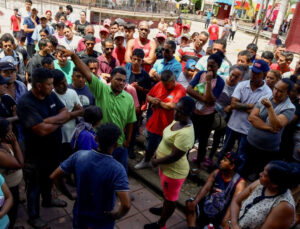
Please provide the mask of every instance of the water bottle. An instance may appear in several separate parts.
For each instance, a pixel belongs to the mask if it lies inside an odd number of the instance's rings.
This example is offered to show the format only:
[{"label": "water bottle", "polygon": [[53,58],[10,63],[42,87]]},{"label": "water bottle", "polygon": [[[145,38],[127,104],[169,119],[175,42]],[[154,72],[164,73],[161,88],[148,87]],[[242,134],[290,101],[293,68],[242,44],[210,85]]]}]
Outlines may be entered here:
[{"label": "water bottle", "polygon": [[212,224],[208,224],[208,225],[203,228],[205,229],[214,229],[214,225]]}]

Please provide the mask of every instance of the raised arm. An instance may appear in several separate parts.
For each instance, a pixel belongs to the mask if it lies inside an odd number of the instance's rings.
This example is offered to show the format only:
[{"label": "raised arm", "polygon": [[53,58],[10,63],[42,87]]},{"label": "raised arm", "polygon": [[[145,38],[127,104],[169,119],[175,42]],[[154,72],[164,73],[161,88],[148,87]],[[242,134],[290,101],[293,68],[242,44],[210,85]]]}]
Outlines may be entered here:
[{"label": "raised arm", "polygon": [[78,69],[86,78],[89,83],[93,82],[92,81],[92,74],[90,70],[86,64],[82,62],[82,61],[75,53],[75,52],[65,49],[61,48],[58,49],[63,52],[63,55],[67,57],[71,57],[71,58],[75,65]]}]

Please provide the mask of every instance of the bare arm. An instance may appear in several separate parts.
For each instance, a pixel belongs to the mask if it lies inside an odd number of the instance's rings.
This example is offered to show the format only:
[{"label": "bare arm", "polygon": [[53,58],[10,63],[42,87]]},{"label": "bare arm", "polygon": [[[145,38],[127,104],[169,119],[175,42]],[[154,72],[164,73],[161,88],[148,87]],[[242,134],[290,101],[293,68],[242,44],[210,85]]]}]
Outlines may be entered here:
[{"label": "bare arm", "polygon": [[11,193],[6,183],[4,182],[1,187],[2,190],[4,194],[5,200],[4,204],[1,208],[0,213],[0,218],[4,218],[2,217],[4,216],[8,213],[11,208],[13,204],[13,198]]},{"label": "bare arm", "polygon": [[240,102],[240,100],[234,97],[232,97],[231,104],[232,109],[237,109],[235,110],[243,111],[248,113],[252,111],[251,110],[254,106],[254,104],[245,104]]},{"label": "bare arm", "polygon": [[166,156],[162,158],[156,159],[152,159],[152,163],[155,167],[156,166],[160,164],[170,164],[177,161],[182,157],[184,156],[186,152],[182,151],[174,146],[173,147],[171,154]]},{"label": "bare arm", "polygon": [[198,100],[198,101],[205,102],[206,102],[205,98],[206,99],[204,95],[202,95],[196,91],[195,91],[191,85],[189,85],[186,91],[187,91],[188,94],[192,97]]},{"label": "bare arm", "polygon": [[161,108],[168,110],[174,110],[176,105],[177,104],[173,102],[165,103],[161,101],[159,104]]},{"label": "bare arm", "polygon": [[132,54],[134,45],[134,39],[132,39],[128,41],[125,54],[125,61],[126,63],[130,63],[131,61]]},{"label": "bare arm", "polygon": [[280,114],[277,116],[273,108],[273,106],[270,106],[268,109],[268,114],[270,125],[273,129],[279,131],[283,128],[288,124],[288,119],[285,115],[281,114]]},{"label": "bare arm", "polygon": [[66,108],[62,108],[64,109],[61,109],[57,115],[44,119],[44,123],[49,124],[51,124],[62,125],[70,120],[70,114]]},{"label": "bare arm", "polygon": [[153,64],[155,62],[156,58],[155,50],[156,48],[156,43],[153,41],[151,41],[150,44],[150,48],[149,55],[143,59],[143,62],[146,64]]},{"label": "bare arm", "polygon": [[268,131],[273,131],[273,128],[270,126],[259,117],[259,115],[260,109],[256,107],[254,108],[253,108],[248,118],[248,120],[255,128]]},{"label": "bare arm", "polygon": [[[247,185],[245,180],[242,180],[237,184],[233,197],[234,198],[238,195],[245,189]],[[224,217],[222,221],[222,227],[225,228],[229,228],[228,221],[231,217],[230,216],[230,206],[229,206]]]},{"label": "bare arm", "polygon": [[285,202],[281,202],[281,203],[271,210],[271,211],[261,228],[262,229],[286,229],[290,228],[293,222],[294,214],[294,209],[289,203]]},{"label": "bare arm", "polygon": [[130,209],[131,205],[130,196],[129,197],[129,192],[123,191],[117,191],[116,194],[118,197],[120,201],[120,206],[118,210],[106,213],[109,215],[114,219],[116,220],[121,218],[127,214]]},{"label": "bare arm", "polygon": [[128,147],[131,140],[133,130],[134,124],[135,123],[130,123],[126,125],[125,130],[126,130],[125,135],[126,139],[124,143],[123,142],[123,146],[126,148]]},{"label": "bare arm", "polygon": [[234,229],[239,228],[238,221],[239,214],[241,207],[242,202],[248,198],[259,183],[259,180],[258,180],[254,182],[240,193],[240,194],[233,198],[230,209],[231,209],[231,220],[232,226]]},{"label": "bare arm", "polygon": [[25,33],[29,33],[34,32],[34,28],[32,29],[28,28],[28,25],[25,24],[24,27],[24,31]]},{"label": "bare arm", "polygon": [[60,192],[71,200],[75,199],[74,198],[74,197],[71,193],[67,188],[66,185],[64,185],[63,186],[61,177],[65,174],[61,167],[57,167],[50,176],[50,179],[52,179],[55,185]]}]

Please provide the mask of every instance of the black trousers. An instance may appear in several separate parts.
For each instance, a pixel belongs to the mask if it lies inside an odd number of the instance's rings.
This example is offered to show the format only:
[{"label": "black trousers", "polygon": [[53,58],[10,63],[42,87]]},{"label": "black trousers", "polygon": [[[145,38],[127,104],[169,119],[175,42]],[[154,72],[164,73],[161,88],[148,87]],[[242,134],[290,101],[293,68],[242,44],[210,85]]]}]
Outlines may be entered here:
[{"label": "black trousers", "polygon": [[259,149],[256,147],[252,145],[247,141],[245,147],[246,156],[245,165],[241,173],[244,177],[248,177],[250,175],[254,173],[258,177],[259,173],[263,171],[265,166],[271,161],[274,160],[281,160],[280,156],[279,151],[268,151]]},{"label": "black trousers", "polygon": [[199,115],[194,113],[192,116],[192,121],[194,126],[195,136],[195,141],[197,138],[199,142],[198,151],[197,164],[200,165],[200,164],[203,160],[206,154],[206,149],[209,137],[212,129],[212,125],[214,120],[214,113],[206,115]]},{"label": "black trousers", "polygon": [[13,205],[11,209],[9,210],[8,215],[10,221],[9,228],[10,229],[14,228],[14,225],[16,221],[18,211],[19,201],[19,185],[12,187],[9,188],[11,193],[13,197]]}]

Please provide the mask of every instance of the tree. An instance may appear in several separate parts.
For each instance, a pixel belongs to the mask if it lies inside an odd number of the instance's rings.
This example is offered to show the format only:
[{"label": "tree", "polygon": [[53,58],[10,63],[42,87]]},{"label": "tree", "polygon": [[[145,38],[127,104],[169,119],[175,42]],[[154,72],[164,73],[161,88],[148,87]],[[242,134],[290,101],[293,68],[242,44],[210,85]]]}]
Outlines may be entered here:
[{"label": "tree", "polygon": [[192,2],[195,6],[195,11],[202,9],[201,8],[201,6],[202,0],[192,0]]}]

